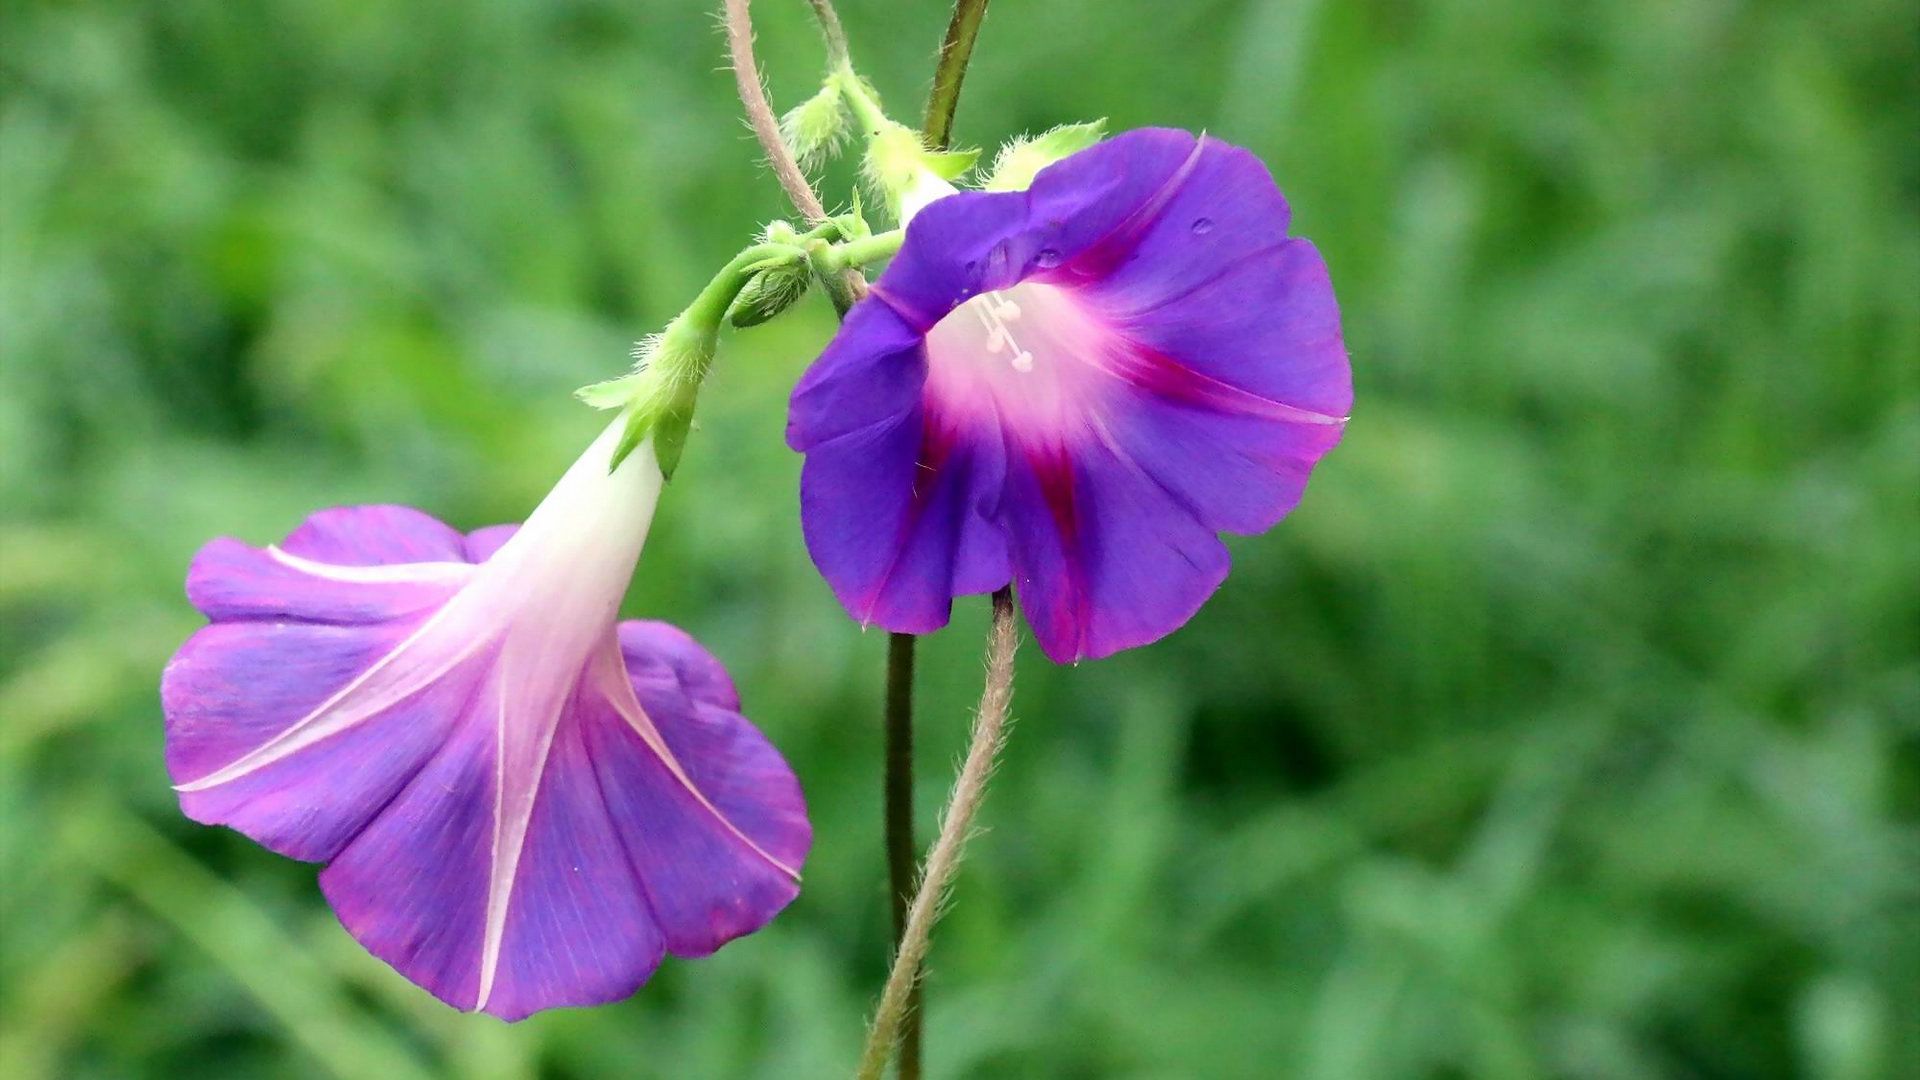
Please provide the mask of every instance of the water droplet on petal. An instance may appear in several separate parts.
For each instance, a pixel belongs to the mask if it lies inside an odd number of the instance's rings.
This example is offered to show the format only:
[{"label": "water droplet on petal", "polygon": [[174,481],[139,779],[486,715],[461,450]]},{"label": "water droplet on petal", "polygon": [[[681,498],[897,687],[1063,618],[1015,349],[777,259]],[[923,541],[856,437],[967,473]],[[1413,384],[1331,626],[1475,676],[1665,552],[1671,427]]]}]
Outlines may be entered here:
[{"label": "water droplet on petal", "polygon": [[1192,232],[1197,235],[1203,235],[1212,231],[1214,224],[1211,218],[1204,217],[1195,219],[1191,226]]},{"label": "water droplet on petal", "polygon": [[1008,244],[1004,241],[997,243],[989,250],[987,258],[987,274],[996,275],[1004,271],[1009,261]]},{"label": "water droplet on petal", "polygon": [[1058,266],[1061,260],[1061,255],[1058,250],[1051,248],[1043,248],[1035,254],[1035,264],[1042,268],[1049,269]]}]

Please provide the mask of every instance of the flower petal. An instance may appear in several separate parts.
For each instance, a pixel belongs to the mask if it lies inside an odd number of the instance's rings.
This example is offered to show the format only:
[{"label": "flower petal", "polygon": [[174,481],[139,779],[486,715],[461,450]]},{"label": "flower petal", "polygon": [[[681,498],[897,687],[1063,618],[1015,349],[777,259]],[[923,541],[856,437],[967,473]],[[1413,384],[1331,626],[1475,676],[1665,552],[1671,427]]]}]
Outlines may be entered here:
[{"label": "flower petal", "polygon": [[1172,129],[1145,129],[1120,135],[1042,170],[1029,190],[1010,192],[961,192],[935,201],[912,219],[904,244],[874,288],[872,294],[923,334],[960,304],[984,291],[1003,289],[1027,279],[1067,284],[1104,269],[1109,257],[1098,254],[1120,241],[1130,244],[1153,219],[1154,198],[1174,185],[1197,149],[1193,135]]},{"label": "flower petal", "polygon": [[953,596],[994,590],[1011,578],[1004,537],[986,517],[997,502],[1004,477],[1004,449],[997,432],[948,427],[917,404],[899,419],[816,446],[803,467],[801,483],[802,525],[809,552],[843,606],[861,622],[876,622],[898,632],[927,633],[946,624]]},{"label": "flower petal", "polygon": [[411,563],[477,561],[465,559],[462,534],[429,515],[404,505],[377,504],[330,508],[311,515],[279,545],[283,550],[310,560],[342,566],[369,566]]},{"label": "flower petal", "polygon": [[478,529],[466,535],[464,543],[464,554],[467,561],[477,564],[486,562],[520,530],[520,524],[502,524]]},{"label": "flower petal", "polygon": [[669,624],[655,621],[626,621],[617,627],[624,663],[638,701],[693,784],[726,819],[775,862],[797,871],[806,858],[813,837],[797,778],[769,741],[741,714],[739,696],[722,665],[687,633]]},{"label": "flower petal", "polygon": [[514,711],[528,696],[492,668],[437,754],[321,874],[322,887],[346,928],[372,952],[451,1005],[515,1019],[545,1008],[599,1003],[628,996],[651,974],[664,950],[695,957],[762,926],[797,895],[797,873],[812,838],[797,782],[777,753],[732,707],[732,688],[710,657],[687,637],[657,624],[626,624],[621,651],[611,642],[593,658],[550,723]]},{"label": "flower petal", "polygon": [[1184,623],[1226,575],[1228,558],[1217,532],[1261,532],[1296,505],[1311,467],[1340,437],[1352,399],[1350,372],[1327,268],[1311,244],[1286,237],[1290,210],[1264,166],[1250,153],[1204,136],[1152,128],[1124,134],[1043,169],[1027,192],[963,192],[935,200],[911,220],[902,249],[796,392],[788,442],[808,455],[802,474],[803,523],[810,553],[850,615],[897,631],[924,632],[946,623],[952,596],[997,587],[1011,565],[1037,638],[1055,660],[1074,660],[1152,641]]},{"label": "flower petal", "polygon": [[1069,453],[1028,448],[1010,455],[1003,512],[1009,533],[1021,605],[1043,651],[1057,663],[1096,658],[1158,639],[1184,623],[1216,589],[1228,571],[1229,556],[1213,530],[1199,523],[1190,509],[1114,446],[1095,443]]},{"label": "flower petal", "polygon": [[440,604],[473,574],[461,534],[427,515],[405,506],[378,505],[330,508],[311,515],[280,544],[258,549],[231,539],[218,538],[203,546],[190,568],[187,583],[188,599],[210,619],[291,618],[314,622],[371,623],[395,618]]},{"label": "flower petal", "polygon": [[[1087,288],[1081,296],[1117,333],[1163,360],[1158,379],[1138,381],[1145,388],[1184,398],[1207,393],[1224,412],[1262,412],[1312,423],[1335,424],[1344,420],[1352,406],[1351,368],[1342,338],[1338,307],[1324,261],[1310,242],[1292,238],[1259,250],[1183,293],[1169,283],[1159,292],[1142,285],[1109,283]],[[1221,387],[1239,390],[1242,398],[1219,394]]]},{"label": "flower petal", "polygon": [[1126,133],[1104,145],[1065,160],[1042,175],[1048,185],[1070,190],[1085,187],[1106,172],[1124,168],[1161,180],[1134,205],[1126,218],[1070,258],[1063,277],[1096,284],[1124,295],[1138,289],[1141,302],[1162,301],[1200,285],[1241,260],[1277,244],[1286,237],[1291,211],[1263,163],[1249,151],[1202,135],[1161,129]]},{"label": "flower petal", "polygon": [[[544,753],[529,773],[511,774],[496,733],[513,694],[495,679],[474,699],[453,736],[407,789],[321,873],[321,887],[344,925],[367,949],[449,1004],[516,1020],[540,1009],[617,1000],[632,993],[657,966],[665,942],[609,819],[579,721],[592,696],[582,691],[549,731]],[[502,846],[502,815],[510,811],[505,795],[525,783],[535,794],[510,849]]]},{"label": "flower petal", "polygon": [[1304,491],[1312,467],[1341,437],[1343,426],[1273,419],[1267,416],[1224,413],[1199,405],[1140,392],[1113,395],[1104,422],[1104,433],[1194,517],[1210,529],[1249,535],[1269,529],[1295,507]]},{"label": "flower petal", "polygon": [[257,549],[227,539],[207,545],[192,573],[196,601],[217,618],[178,651],[162,678],[169,765],[189,817],[240,829],[277,853],[328,863],[321,884],[345,926],[374,953],[450,1004],[515,1019],[546,1007],[617,1000],[641,985],[668,946],[694,956],[761,926],[792,898],[811,835],[796,780],[778,755],[739,713],[739,700],[719,663],[684,634],[660,623],[611,628],[581,667],[556,669],[578,620],[519,617],[498,607],[499,590],[463,591],[518,527],[499,526],[464,537],[412,511],[380,506],[317,513],[280,547]]},{"label": "flower petal", "polygon": [[927,369],[919,332],[890,307],[878,302],[857,304],[821,357],[805,372],[791,396],[787,432],[789,447],[803,453],[821,444],[898,419],[918,404]]},{"label": "flower petal", "polygon": [[231,826],[280,854],[308,861],[326,861],[359,832],[422,766],[449,731],[472,682],[458,676],[383,683],[378,669],[425,621],[419,618],[369,626],[252,622],[216,623],[197,632],[168,664],[162,679],[168,768],[180,790],[182,811],[198,822]]},{"label": "flower petal", "polygon": [[[745,719],[718,701],[701,701],[684,682],[666,686],[652,670],[633,677],[629,659],[630,684],[600,699],[605,707],[583,714],[583,730],[613,822],[674,955],[704,956],[731,939],[758,930],[797,895],[799,870],[812,839],[797,781],[777,753]],[[659,633],[623,624],[621,638],[629,657]]]}]

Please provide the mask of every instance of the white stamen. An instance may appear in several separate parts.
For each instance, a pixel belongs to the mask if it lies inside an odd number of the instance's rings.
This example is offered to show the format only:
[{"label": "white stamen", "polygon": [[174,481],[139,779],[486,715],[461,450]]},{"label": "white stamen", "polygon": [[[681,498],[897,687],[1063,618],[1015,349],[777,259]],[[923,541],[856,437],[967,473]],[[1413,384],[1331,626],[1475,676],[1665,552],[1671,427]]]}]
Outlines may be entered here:
[{"label": "white stamen", "polygon": [[1006,323],[1020,320],[1022,312],[1017,302],[997,291],[984,293],[969,305],[988,333],[986,346],[989,353],[998,355],[1011,349],[1013,353],[1009,360],[1010,365],[1016,372],[1027,373],[1034,369],[1034,354],[1018,345]]}]

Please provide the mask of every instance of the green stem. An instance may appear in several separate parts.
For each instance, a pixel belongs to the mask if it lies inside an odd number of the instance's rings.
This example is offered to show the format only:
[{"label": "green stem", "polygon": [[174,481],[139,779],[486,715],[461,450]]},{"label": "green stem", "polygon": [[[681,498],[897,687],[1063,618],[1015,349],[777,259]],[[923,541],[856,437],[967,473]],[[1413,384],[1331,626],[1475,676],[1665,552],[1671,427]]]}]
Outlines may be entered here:
[{"label": "green stem", "polygon": [[1011,588],[1005,586],[992,595],[993,616],[988,636],[988,674],[966,754],[908,911],[906,925],[870,1029],[857,1072],[858,1080],[880,1080],[897,1040],[903,1046],[900,1080],[917,1080],[917,1070],[910,1073],[904,1045],[917,1037],[919,1003],[917,987],[934,926],[972,830],[974,816],[985,798],[995,762],[1006,737],[1017,638]]},{"label": "green stem", "polygon": [[821,31],[828,54],[829,68],[836,68],[849,62],[849,56],[847,41],[836,10],[830,0],[809,0],[810,6]]},{"label": "green stem", "polygon": [[904,239],[904,229],[895,229],[835,245],[830,250],[830,265],[836,269],[858,268],[889,258],[899,251]]},{"label": "green stem", "polygon": [[791,243],[764,243],[751,246],[734,256],[665,328],[634,371],[623,377],[577,391],[581,397],[599,408],[623,408],[628,418],[625,433],[611,456],[610,469],[617,468],[647,435],[654,435],[661,470],[670,480],[678,463],[682,443],[690,427],[698,392],[712,365],[719,331],[730,306],[755,273],[769,263],[797,265],[807,259],[807,251]]},{"label": "green stem", "polygon": [[829,77],[840,86],[843,97],[851,112],[870,138],[896,123],[887,117],[876,97],[849,64],[843,64]]},{"label": "green stem", "polygon": [[952,124],[962,84],[978,32],[989,0],[957,0],[941,49],[927,108],[923,133],[929,145],[936,149],[946,149],[950,141]]},{"label": "green stem", "polygon": [[[913,806],[913,677],[916,638],[910,634],[889,634],[885,703],[885,771],[884,782],[885,844],[889,873],[893,940],[896,953],[906,933],[916,880],[916,846]],[[916,979],[905,1004],[906,1020],[899,1048],[899,1078],[918,1078],[921,1072],[922,1042],[919,1017],[922,983]]]},{"label": "green stem", "polygon": [[808,259],[815,278],[822,286],[834,307],[837,317],[843,321],[858,298],[845,267],[836,263],[833,246],[823,240],[815,240],[807,244]]},{"label": "green stem", "polygon": [[732,258],[708,283],[675,321],[687,323],[701,331],[717,333],[728,308],[752,275],[747,269],[768,261],[779,260],[796,264],[806,259],[806,252],[796,245],[781,243],[763,243],[748,247]]}]

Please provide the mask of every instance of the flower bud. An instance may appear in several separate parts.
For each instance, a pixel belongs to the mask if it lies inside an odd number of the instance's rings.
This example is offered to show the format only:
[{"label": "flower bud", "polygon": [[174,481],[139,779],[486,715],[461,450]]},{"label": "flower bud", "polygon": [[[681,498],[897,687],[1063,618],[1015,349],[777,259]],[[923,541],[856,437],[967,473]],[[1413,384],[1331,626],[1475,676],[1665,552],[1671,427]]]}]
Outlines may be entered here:
[{"label": "flower bud", "polygon": [[1105,137],[1105,119],[1085,123],[1060,125],[1037,136],[1021,136],[1003,145],[995,158],[989,177],[982,186],[988,191],[1010,191],[1027,189],[1041,169],[1097,143]]},{"label": "flower bud", "polygon": [[765,270],[755,274],[741,290],[728,308],[726,316],[729,324],[737,328],[745,328],[759,325],[777,317],[804,297],[811,283],[811,275],[806,265],[802,264]]},{"label": "flower bud", "polygon": [[786,113],[780,120],[780,133],[783,141],[804,169],[811,170],[834,157],[848,130],[849,115],[838,82],[830,80],[813,96]]}]

